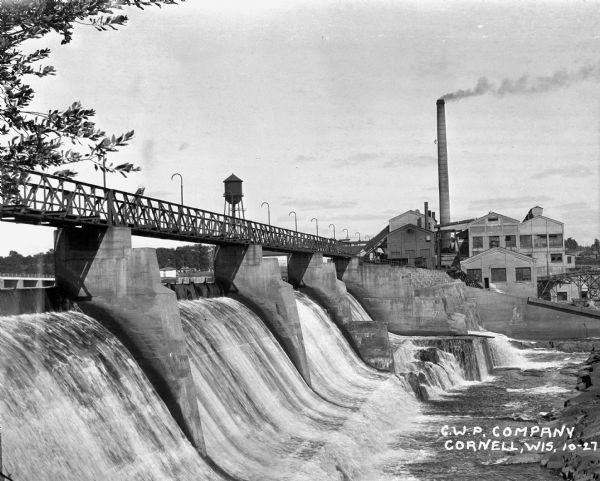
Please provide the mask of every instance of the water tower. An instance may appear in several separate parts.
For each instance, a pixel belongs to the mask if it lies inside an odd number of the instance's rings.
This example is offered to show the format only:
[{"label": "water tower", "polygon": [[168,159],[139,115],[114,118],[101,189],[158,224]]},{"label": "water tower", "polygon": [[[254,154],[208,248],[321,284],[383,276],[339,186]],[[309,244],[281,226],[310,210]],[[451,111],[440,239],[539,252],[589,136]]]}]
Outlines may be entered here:
[{"label": "water tower", "polygon": [[224,211],[225,215],[233,217],[245,218],[243,205],[242,180],[233,174],[223,181],[225,191],[224,196],[225,200]]}]

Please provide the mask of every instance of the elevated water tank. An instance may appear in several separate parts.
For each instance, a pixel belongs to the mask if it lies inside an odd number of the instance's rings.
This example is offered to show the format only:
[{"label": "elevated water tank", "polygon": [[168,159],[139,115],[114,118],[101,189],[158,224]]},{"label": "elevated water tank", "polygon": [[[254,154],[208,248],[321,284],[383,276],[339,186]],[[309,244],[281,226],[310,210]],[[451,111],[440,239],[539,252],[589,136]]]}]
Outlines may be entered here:
[{"label": "elevated water tank", "polygon": [[233,174],[224,180],[224,185],[225,191],[224,196],[226,201],[231,204],[234,205],[240,202],[243,199],[242,184],[243,181]]}]

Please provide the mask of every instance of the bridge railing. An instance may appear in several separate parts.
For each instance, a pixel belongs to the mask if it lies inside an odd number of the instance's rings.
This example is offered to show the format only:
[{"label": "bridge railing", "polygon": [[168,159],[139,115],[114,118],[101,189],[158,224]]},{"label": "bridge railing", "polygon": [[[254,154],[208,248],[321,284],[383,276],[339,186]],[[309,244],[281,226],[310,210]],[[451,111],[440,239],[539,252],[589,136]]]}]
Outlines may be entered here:
[{"label": "bridge railing", "polygon": [[162,200],[113,189],[33,171],[23,171],[17,194],[0,199],[0,216],[5,217],[12,216],[24,218],[28,221],[56,225],[66,225],[71,224],[121,226],[130,227],[135,235],[149,236],[219,244],[237,243],[246,244],[258,244],[274,249],[320,252],[333,255],[350,256],[344,244],[335,240],[203,210]]}]

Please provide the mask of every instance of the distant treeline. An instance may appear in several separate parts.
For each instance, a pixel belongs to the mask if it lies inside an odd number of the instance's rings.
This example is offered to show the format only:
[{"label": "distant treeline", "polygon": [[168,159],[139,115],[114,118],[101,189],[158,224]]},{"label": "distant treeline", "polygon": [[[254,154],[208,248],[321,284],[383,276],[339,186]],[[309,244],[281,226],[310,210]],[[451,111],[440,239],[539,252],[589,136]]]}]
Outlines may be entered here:
[{"label": "distant treeline", "polygon": [[[174,267],[180,269],[184,267],[201,270],[207,270],[212,267],[213,257],[213,247],[199,244],[172,248],[156,248],[159,267]],[[54,252],[52,249],[45,253],[39,253],[34,255],[24,256],[15,251],[10,251],[9,255],[4,257],[0,256],[0,273],[29,274],[54,274]]]}]

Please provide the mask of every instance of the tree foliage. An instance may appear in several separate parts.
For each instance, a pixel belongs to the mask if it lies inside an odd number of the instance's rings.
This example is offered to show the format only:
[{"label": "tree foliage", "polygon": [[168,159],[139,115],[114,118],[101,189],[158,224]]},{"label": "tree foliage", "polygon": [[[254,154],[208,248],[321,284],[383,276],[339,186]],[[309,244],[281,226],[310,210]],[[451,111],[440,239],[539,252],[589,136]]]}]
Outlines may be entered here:
[{"label": "tree foliage", "polygon": [[574,250],[578,248],[578,244],[576,240],[571,237],[570,237],[565,240],[565,248],[568,250]]},{"label": "tree foliage", "polygon": [[179,269],[186,267],[191,269],[206,270],[213,266],[213,248],[205,245],[197,244],[190,246],[182,246],[175,248],[157,248],[156,251],[158,262],[160,268],[167,267],[173,267]]},{"label": "tree foliage", "polygon": [[[18,168],[45,169],[88,161],[98,169],[125,174],[140,169],[130,163],[115,165],[106,162],[107,155],[128,144],[135,132],[131,131],[116,135],[109,135],[92,121],[96,111],[85,107],[76,101],[65,108],[41,112],[32,111],[30,106],[34,98],[34,90],[25,80],[32,77],[45,77],[56,74],[51,65],[40,65],[50,56],[50,50],[45,48],[27,52],[27,41],[55,32],[62,37],[61,44],[71,42],[74,25],[83,24],[102,31],[125,25],[128,19],[122,12],[122,6],[134,6],[140,8],[153,5],[174,4],[176,0],[0,0],[0,193],[10,191],[19,175]],[[72,176],[76,173],[68,167],[58,173],[63,176]]]}]

